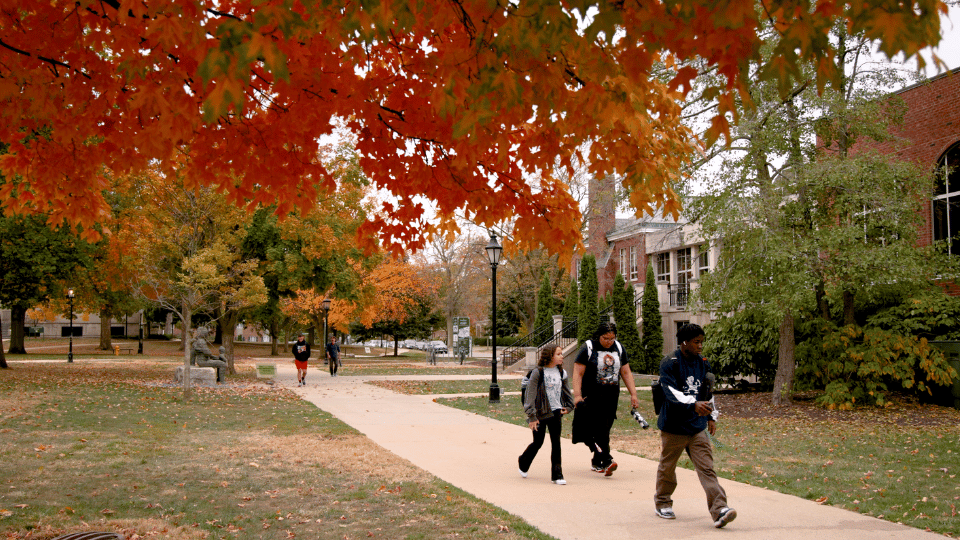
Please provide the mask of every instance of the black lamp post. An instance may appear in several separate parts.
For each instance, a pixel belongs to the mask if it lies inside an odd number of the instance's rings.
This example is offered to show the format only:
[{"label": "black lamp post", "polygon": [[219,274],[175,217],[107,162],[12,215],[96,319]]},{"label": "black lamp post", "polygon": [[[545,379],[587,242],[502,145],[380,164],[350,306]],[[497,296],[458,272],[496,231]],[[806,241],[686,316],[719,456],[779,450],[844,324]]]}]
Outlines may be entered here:
[{"label": "black lamp post", "polygon": [[73,300],[75,296],[73,289],[69,289],[66,296],[68,300],[70,308],[69,323],[69,342],[68,363],[72,363],[73,361],[72,341],[73,333]]},{"label": "black lamp post", "polygon": [[[331,300],[329,298],[325,298],[322,302],[322,306],[324,313],[324,335],[323,350],[326,351],[326,347],[329,340],[328,335],[328,317],[331,304]],[[326,358],[326,354],[324,352],[324,358]]]},{"label": "black lamp post", "polygon": [[143,354],[143,310],[141,310],[140,315],[138,334],[138,354]]},{"label": "black lamp post", "polygon": [[489,391],[489,403],[499,403],[500,399],[500,389],[497,383],[497,349],[496,345],[497,335],[497,322],[496,275],[502,252],[502,247],[497,241],[496,234],[490,231],[490,243],[485,247],[492,271],[492,364],[492,374],[491,383]]}]

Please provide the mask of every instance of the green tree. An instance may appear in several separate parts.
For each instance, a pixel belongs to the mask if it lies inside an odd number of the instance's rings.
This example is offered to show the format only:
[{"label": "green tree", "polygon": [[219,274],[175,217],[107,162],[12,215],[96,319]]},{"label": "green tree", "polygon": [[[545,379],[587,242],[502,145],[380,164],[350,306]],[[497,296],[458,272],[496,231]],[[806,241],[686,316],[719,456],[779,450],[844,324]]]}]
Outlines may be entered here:
[{"label": "green tree", "polygon": [[622,275],[618,273],[615,279],[613,287],[613,307],[618,333],[618,339],[622,344],[628,354],[632,371],[639,372],[645,367],[644,355],[637,323],[635,297],[635,291],[633,285],[625,281]]},{"label": "green tree", "polygon": [[[80,269],[90,264],[92,247],[67,227],[50,228],[44,216],[10,216],[3,214],[0,218],[0,304],[11,310],[9,354],[25,354],[24,337],[25,318],[27,310],[39,304],[54,301],[58,305],[64,305],[63,299],[65,291],[64,281],[76,275]],[[82,304],[85,292],[79,287],[74,287],[80,296],[77,302]]]},{"label": "green tree", "polygon": [[[569,281],[569,290],[563,306],[562,314],[564,327],[576,320],[579,312],[579,292],[576,280],[572,278]],[[565,333],[564,338],[577,337],[573,335],[566,335]]]},{"label": "green tree", "polygon": [[[830,318],[830,304],[841,306],[845,325],[855,323],[855,299],[862,295],[867,299],[878,286],[894,283],[910,288],[926,283],[943,263],[932,250],[915,247],[918,224],[917,201],[925,200],[932,186],[931,177],[915,167],[869,150],[870,144],[890,140],[889,128],[899,120],[902,108],[897,99],[885,95],[885,89],[904,82],[893,68],[879,69],[862,63],[873,44],[861,36],[849,36],[839,24],[832,35],[839,42],[838,70],[844,74],[840,90],[829,88],[821,94],[808,84],[800,82],[785,95],[779,87],[754,82],[747,89],[754,106],[741,108],[742,115],[720,175],[714,175],[705,195],[692,206],[705,237],[722,239],[723,247],[716,269],[704,278],[697,292],[699,307],[726,313],[748,308],[761,310],[766,319],[777,321],[779,342],[773,404],[789,403],[797,364],[795,335],[797,314],[816,306],[823,317]],[[883,345],[895,342],[878,340]]]},{"label": "green tree", "polygon": [[552,323],[554,311],[554,302],[550,280],[546,272],[544,272],[540,288],[537,295],[536,318],[534,325],[534,330],[540,330],[536,341],[538,345],[543,343],[548,340],[553,336]]},{"label": "green tree", "polygon": [[658,373],[659,365],[663,355],[663,348],[664,344],[662,324],[662,315],[660,311],[660,303],[657,290],[654,271],[652,265],[648,265],[645,285],[641,305],[642,327],[642,336],[641,341],[644,361],[643,372],[652,373]]},{"label": "green tree", "polygon": [[582,344],[592,337],[593,333],[596,329],[599,321],[598,304],[598,282],[595,256],[588,254],[581,259],[580,278],[580,290],[578,324],[578,341]]}]

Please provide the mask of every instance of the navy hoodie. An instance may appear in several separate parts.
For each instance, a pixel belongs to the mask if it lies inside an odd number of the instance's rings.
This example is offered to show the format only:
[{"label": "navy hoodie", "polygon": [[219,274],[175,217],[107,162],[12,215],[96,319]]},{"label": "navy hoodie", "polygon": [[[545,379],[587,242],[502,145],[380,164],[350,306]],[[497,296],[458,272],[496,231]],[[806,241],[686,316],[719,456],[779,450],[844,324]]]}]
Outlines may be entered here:
[{"label": "navy hoodie", "polygon": [[695,410],[695,401],[703,401],[701,390],[706,379],[706,373],[710,371],[710,364],[698,354],[692,359],[685,357],[678,348],[672,355],[664,357],[660,366],[660,383],[665,395],[665,401],[658,417],[657,428],[664,432],[682,435],[694,435],[706,429],[709,418],[716,419],[717,413],[715,406],[711,416],[699,416]]}]

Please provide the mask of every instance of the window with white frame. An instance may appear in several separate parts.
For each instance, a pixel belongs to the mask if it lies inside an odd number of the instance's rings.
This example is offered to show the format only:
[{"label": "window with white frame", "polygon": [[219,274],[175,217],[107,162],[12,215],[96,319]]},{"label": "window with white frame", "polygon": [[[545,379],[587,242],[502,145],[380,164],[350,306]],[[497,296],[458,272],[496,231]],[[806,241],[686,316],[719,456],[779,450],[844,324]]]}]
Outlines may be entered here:
[{"label": "window with white frame", "polygon": [[627,274],[626,256],[627,251],[626,248],[621,248],[619,251],[619,271],[620,275],[626,278]]},{"label": "window with white frame", "polygon": [[693,275],[693,265],[692,248],[687,248],[677,250],[677,279],[678,285],[687,286],[692,279]]},{"label": "window with white frame", "polygon": [[663,282],[670,283],[670,253],[668,252],[656,254],[656,280],[659,282]]},{"label": "window with white frame", "polygon": [[948,252],[953,255],[960,255],[960,143],[956,143],[939,159],[936,177],[936,188],[932,203],[933,241],[946,241]]},{"label": "window with white frame", "polygon": [[705,244],[699,247],[698,266],[699,275],[703,276],[709,273],[710,269],[709,264],[709,246]]},{"label": "window with white frame", "polygon": [[630,246],[630,277],[629,279],[634,281],[638,279],[638,267],[637,246]]}]

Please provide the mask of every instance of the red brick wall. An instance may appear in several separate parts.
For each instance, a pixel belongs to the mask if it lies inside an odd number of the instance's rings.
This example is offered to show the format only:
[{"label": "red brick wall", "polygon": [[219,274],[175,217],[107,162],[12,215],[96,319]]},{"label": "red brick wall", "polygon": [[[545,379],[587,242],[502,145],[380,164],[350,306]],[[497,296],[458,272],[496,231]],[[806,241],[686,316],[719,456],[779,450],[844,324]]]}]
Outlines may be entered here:
[{"label": "red brick wall", "polygon": [[[907,141],[905,146],[887,145],[883,148],[906,160],[910,160],[933,169],[936,165],[938,160],[949,147],[960,140],[960,69],[956,69],[951,72],[900,91],[895,94],[905,101],[907,110],[902,127],[894,133]],[[929,245],[932,241],[932,227],[931,204],[926,200],[921,210],[925,225],[920,232],[920,245]]]}]

